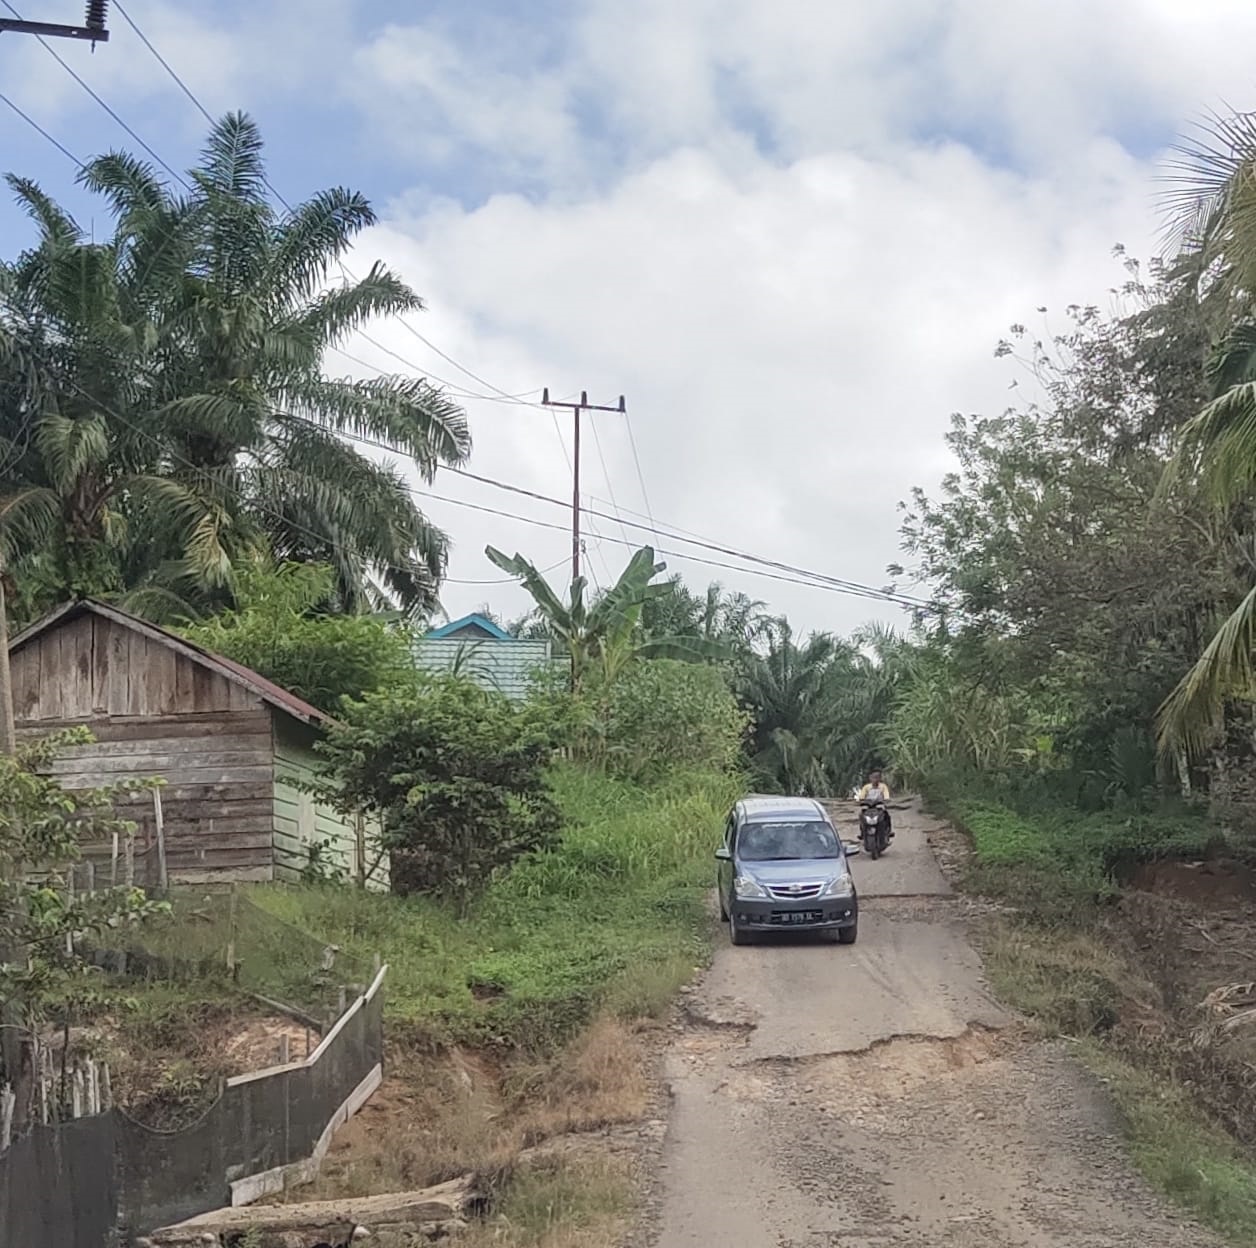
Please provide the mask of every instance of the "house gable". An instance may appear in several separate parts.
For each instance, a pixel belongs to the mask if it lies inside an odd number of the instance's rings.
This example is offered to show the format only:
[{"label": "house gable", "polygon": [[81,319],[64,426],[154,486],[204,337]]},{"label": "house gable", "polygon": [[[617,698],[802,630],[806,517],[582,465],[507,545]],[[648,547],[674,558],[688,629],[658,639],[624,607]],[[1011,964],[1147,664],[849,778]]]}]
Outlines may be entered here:
[{"label": "house gable", "polygon": [[16,720],[42,723],[245,711],[266,705],[302,722],[321,725],[328,721],[322,712],[242,665],[209,652],[177,635],[112,606],[91,599],[65,605],[14,637],[9,644]]},{"label": "house gable", "polygon": [[486,617],[479,614],[471,614],[452,621],[427,633],[425,638],[436,640],[452,638],[463,640],[475,640],[480,639],[502,641],[518,641]]}]

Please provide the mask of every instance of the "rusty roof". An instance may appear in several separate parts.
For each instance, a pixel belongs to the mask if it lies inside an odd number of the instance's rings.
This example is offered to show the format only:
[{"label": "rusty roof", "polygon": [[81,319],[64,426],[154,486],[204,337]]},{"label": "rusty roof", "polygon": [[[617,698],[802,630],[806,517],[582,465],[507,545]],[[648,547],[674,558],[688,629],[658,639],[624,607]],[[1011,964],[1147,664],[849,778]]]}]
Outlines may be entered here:
[{"label": "rusty roof", "polygon": [[8,646],[10,654],[37,637],[66,621],[87,614],[94,614],[137,632],[181,654],[188,659],[249,690],[268,704],[293,718],[315,726],[324,726],[334,721],[332,717],[252,670],[230,659],[199,646],[183,637],[114,606],[92,599],[82,599],[59,607],[12,638]]}]

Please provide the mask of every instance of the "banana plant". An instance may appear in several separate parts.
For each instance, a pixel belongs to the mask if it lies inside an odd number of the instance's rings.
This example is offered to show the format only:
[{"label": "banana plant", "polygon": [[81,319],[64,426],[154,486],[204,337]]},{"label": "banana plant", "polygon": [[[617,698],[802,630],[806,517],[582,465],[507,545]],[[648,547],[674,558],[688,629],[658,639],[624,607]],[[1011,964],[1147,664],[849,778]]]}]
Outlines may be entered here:
[{"label": "banana plant", "polygon": [[637,658],[669,658],[692,662],[719,661],[729,657],[727,646],[699,637],[659,637],[642,639],[638,625],[646,602],[675,592],[674,583],[654,581],[666,569],[665,563],[656,563],[653,549],[646,546],[635,552],[613,587],[590,602],[585,577],[574,578],[564,601],[533,563],[517,553],[511,557],[489,545],[485,554],[497,567],[518,579],[532,598],[550,636],[566,648],[570,658],[572,691],[579,692],[592,672],[611,682]]}]

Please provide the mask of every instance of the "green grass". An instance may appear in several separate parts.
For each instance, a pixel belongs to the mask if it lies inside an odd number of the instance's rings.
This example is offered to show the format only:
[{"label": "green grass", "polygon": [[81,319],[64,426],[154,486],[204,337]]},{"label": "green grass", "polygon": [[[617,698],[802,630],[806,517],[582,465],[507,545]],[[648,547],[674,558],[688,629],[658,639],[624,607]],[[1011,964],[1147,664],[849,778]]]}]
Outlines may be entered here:
[{"label": "green grass", "polygon": [[1159,1081],[1097,1044],[1082,1045],[1082,1055],[1088,1066],[1105,1080],[1124,1118],[1134,1160],[1149,1181],[1214,1229],[1241,1245],[1256,1243],[1256,1164],[1233,1140],[1195,1107],[1184,1088]]},{"label": "green grass", "polygon": [[1053,921],[1066,920],[1075,909],[1103,901],[1116,894],[1118,872],[1137,862],[1204,855],[1218,840],[1218,831],[1196,812],[1166,808],[1151,812],[1083,812],[1062,805],[1027,804],[973,797],[961,790],[948,791],[934,800],[944,814],[971,837],[974,850],[974,886],[979,891],[1008,898],[1028,912]]},{"label": "green grass", "polygon": [[738,792],[738,781],[718,775],[681,775],[648,789],[575,768],[559,768],[552,781],[568,824],[559,847],[526,860],[498,879],[464,919],[431,900],[368,895],[341,888],[266,889],[252,896],[270,913],[342,948],[360,964],[377,953],[388,963],[387,1006],[390,1021],[407,1026],[415,1039],[503,1044],[544,1051],[567,1039],[602,1008],[636,1014],[657,1012],[705,956],[708,943],[704,898],[713,877],[713,852],[723,814]]}]

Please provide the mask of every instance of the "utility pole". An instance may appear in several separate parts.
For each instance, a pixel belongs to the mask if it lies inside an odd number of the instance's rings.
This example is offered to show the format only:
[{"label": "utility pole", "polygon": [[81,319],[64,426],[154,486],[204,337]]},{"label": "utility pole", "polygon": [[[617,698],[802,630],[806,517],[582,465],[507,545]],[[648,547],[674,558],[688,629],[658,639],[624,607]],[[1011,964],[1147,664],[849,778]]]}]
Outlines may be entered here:
[{"label": "utility pole", "polygon": [[89,41],[94,45],[98,42],[107,42],[109,38],[106,22],[108,0],[87,0],[84,23],[80,26],[30,21],[14,18],[0,18],[0,34],[7,32],[21,33],[43,37],[55,37]]},{"label": "utility pole", "polygon": [[573,428],[574,440],[572,461],[573,475],[572,532],[572,575],[573,583],[580,575],[580,517],[581,507],[580,484],[580,457],[581,413],[585,411],[602,411],[626,413],[625,396],[619,396],[618,404],[613,406],[588,404],[587,393],[582,390],[578,404],[550,400],[548,386],[543,391],[542,402],[543,406],[570,408],[573,414]]}]

